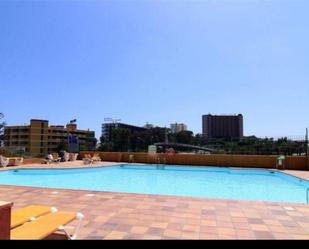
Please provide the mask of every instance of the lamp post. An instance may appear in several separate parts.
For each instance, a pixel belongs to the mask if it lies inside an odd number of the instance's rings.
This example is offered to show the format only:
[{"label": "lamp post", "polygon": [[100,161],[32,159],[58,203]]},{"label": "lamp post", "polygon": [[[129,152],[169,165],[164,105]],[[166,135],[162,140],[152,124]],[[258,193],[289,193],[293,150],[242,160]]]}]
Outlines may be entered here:
[{"label": "lamp post", "polygon": [[168,144],[169,140],[168,142],[168,135],[167,128],[165,125],[165,144]]},{"label": "lamp post", "polygon": [[306,137],[305,141],[306,145],[305,144],[306,149],[306,153],[307,163],[307,170],[309,170],[309,146],[308,142],[309,144],[308,139],[308,128],[306,128]]}]

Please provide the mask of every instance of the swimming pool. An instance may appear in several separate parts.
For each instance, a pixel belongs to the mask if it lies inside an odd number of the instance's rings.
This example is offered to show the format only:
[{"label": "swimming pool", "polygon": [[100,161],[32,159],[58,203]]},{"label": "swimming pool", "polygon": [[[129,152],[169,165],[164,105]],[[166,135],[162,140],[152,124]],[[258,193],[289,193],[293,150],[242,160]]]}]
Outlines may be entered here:
[{"label": "swimming pool", "polygon": [[164,168],[154,165],[150,166],[132,165],[120,165],[108,167],[80,169],[55,169],[31,170],[27,169],[19,170],[10,170],[0,172],[0,185],[10,185],[53,188],[116,192],[169,195],[193,197],[212,198],[218,198],[240,200],[251,200],[264,201],[283,202],[306,203],[307,199],[306,192],[309,187],[309,182],[279,172],[267,170],[251,170],[209,167],[179,166],[165,166]]}]

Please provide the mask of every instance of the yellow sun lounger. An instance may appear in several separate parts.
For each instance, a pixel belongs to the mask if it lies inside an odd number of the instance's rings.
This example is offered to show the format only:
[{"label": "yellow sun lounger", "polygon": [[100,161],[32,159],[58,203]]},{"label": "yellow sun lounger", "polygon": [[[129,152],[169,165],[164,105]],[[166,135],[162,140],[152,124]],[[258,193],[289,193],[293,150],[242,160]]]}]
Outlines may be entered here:
[{"label": "yellow sun lounger", "polygon": [[45,215],[52,212],[56,212],[57,210],[56,208],[52,208],[47,206],[35,205],[31,205],[14,211],[13,210],[11,217],[11,229],[12,229],[24,224],[24,223],[32,221],[43,215]]},{"label": "yellow sun lounger", "polygon": [[[33,221],[24,224],[16,228],[11,230],[11,240],[39,240],[43,239],[57,231],[63,231],[68,238],[68,239],[75,240],[77,237],[81,224],[81,222],[84,216],[80,213],[64,212],[56,212],[45,215],[41,216],[37,219]],[[71,237],[66,230],[66,225],[76,219],[78,219],[79,223],[76,227],[74,234]]]}]

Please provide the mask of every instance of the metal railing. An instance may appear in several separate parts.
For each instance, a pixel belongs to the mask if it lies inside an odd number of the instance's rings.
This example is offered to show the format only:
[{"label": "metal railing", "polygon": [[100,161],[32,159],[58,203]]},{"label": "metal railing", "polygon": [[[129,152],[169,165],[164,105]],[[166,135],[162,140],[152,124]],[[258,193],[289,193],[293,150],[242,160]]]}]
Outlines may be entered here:
[{"label": "metal railing", "polygon": [[166,162],[166,158],[164,157],[159,158],[161,157],[157,157],[157,161],[156,159],[157,163],[157,169],[165,169]]},{"label": "metal railing", "polygon": [[[276,168],[277,170],[281,170],[285,170],[285,159],[282,159],[281,161],[281,165],[279,163],[280,160],[277,159],[276,164]],[[281,169],[280,169],[280,165],[281,167]]]},{"label": "metal railing", "polygon": [[307,188],[306,191],[306,199],[308,205],[309,203],[309,188]]}]

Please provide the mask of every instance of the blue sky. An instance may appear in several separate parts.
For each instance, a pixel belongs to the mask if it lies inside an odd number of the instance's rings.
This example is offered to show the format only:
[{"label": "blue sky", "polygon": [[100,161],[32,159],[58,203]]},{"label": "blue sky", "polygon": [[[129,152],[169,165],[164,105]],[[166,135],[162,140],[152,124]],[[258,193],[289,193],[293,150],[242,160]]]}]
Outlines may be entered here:
[{"label": "blue sky", "polygon": [[163,1],[124,1],[0,1],[0,111],[4,112],[6,122],[10,125],[29,123],[30,118],[49,119],[51,124],[64,124],[76,117],[80,128],[95,130],[98,138],[104,117],[121,118],[123,122],[142,125],[147,122],[162,126],[175,122],[183,122],[196,133],[202,130],[201,114],[243,114],[245,135],[271,136],[292,135],[301,135],[309,124],[309,14],[309,0],[273,0]]}]

